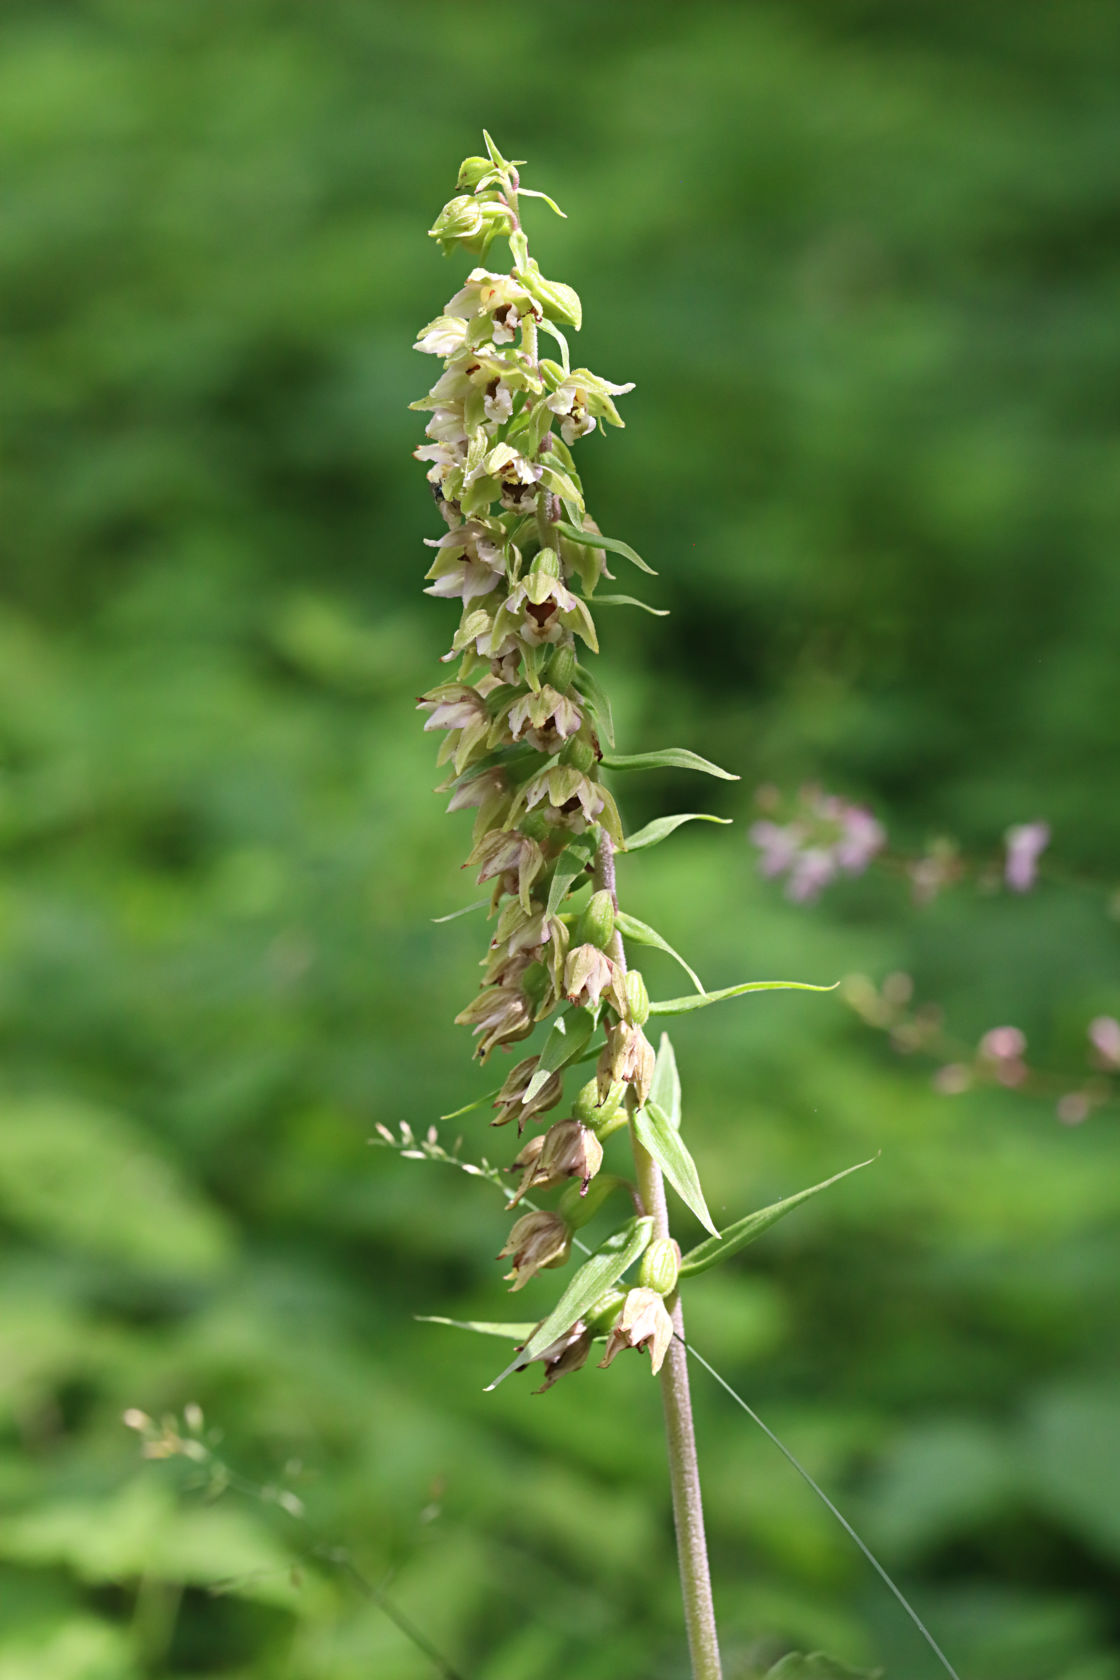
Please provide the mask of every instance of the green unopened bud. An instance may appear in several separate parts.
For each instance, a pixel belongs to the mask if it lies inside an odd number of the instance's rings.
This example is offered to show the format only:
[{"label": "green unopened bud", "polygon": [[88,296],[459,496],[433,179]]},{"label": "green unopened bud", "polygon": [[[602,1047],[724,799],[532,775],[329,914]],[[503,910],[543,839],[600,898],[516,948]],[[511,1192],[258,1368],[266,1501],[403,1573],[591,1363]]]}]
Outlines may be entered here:
[{"label": "green unopened bud", "polygon": [[676,1241],[666,1237],[654,1238],[641,1257],[638,1280],[640,1287],[654,1290],[663,1297],[671,1294],[676,1287],[679,1277],[681,1258],[681,1250]]},{"label": "green unopened bud", "polygon": [[580,1091],[573,1111],[576,1117],[603,1138],[628,1123],[624,1100],[627,1087],[622,1082],[612,1086],[600,1101],[597,1078],[591,1078]]},{"label": "green unopened bud", "polygon": [[584,774],[589,773],[596,763],[596,754],[590,742],[585,738],[577,736],[568,741],[561,755],[561,762],[572,766]]},{"label": "green unopened bud", "polygon": [[551,659],[547,669],[547,681],[553,688],[561,693],[566,692],[573,681],[577,667],[577,659],[574,646],[568,644],[559,648]]},{"label": "green unopened bud", "polygon": [[644,1026],[650,1015],[650,1001],[647,988],[639,970],[629,970],[625,978],[625,991],[630,1017],[634,1024],[639,1027]]},{"label": "green unopened bud", "polygon": [[614,935],[615,915],[613,898],[609,890],[603,889],[594,893],[581,917],[574,934],[574,942],[578,944],[591,943],[604,950],[610,943]]},{"label": "green unopened bud", "polygon": [[460,167],[457,184],[460,189],[472,190],[488,175],[495,173],[495,166],[489,157],[472,156],[465,159]]},{"label": "green unopened bud", "polygon": [[429,236],[438,240],[446,255],[458,245],[481,256],[497,234],[508,234],[513,225],[511,212],[505,204],[461,194],[449,201],[429,231]]}]

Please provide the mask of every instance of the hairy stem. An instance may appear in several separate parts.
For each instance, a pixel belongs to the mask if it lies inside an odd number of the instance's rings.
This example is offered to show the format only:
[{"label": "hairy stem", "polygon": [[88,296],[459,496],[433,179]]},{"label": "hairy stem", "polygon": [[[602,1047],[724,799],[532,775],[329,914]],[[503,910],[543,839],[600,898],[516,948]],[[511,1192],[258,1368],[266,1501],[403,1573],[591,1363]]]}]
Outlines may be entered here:
[{"label": "hairy stem", "polygon": [[[678,1291],[667,1301],[674,1331],[660,1374],[673,1509],[687,1632],[694,1680],[721,1680],[722,1671],[714,1612],[690,1394],[683,1315]],[[669,1220],[663,1178],[658,1164],[631,1131],[631,1138],[639,1188],[645,1213],[653,1217],[656,1237],[670,1237]],[[595,887],[608,890],[618,908],[614,856],[610,837],[603,832],[595,869]],[[626,965],[622,938],[616,930],[610,954],[624,971]]]}]

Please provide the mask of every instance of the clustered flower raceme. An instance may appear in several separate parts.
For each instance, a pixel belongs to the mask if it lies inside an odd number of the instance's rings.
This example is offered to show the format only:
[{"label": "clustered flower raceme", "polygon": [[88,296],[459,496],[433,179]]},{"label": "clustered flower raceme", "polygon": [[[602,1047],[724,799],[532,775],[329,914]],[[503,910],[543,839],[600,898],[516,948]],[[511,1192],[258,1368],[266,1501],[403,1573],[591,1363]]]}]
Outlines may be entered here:
[{"label": "clustered flower raceme", "polygon": [[[887,831],[869,810],[810,784],[800,789],[793,809],[786,821],[777,821],[783,802],[778,789],[768,785],[757,790],[756,803],[764,814],[749,828],[748,837],[759,850],[759,872],[770,878],[786,876],[786,896],[796,902],[812,902],[834,879],[862,874],[887,846]],[[961,881],[971,872],[955,841],[941,836],[918,857],[887,859],[909,878],[915,902],[928,905],[944,889]],[[1013,826],[1005,832],[1001,880],[1009,890],[1023,894],[1037,883],[1039,859],[1051,840],[1048,824],[1037,821]],[[981,885],[993,890],[1000,880],[995,868],[985,864],[976,871]]]},{"label": "clustered flower raceme", "polygon": [[[518,1177],[510,1209],[530,1192],[579,1184],[582,1194],[603,1164],[603,1136],[648,1096],[655,1055],[642,1029],[650,1006],[639,974],[627,975],[616,954],[613,898],[604,890],[572,902],[588,886],[601,832],[621,843],[620,815],[598,772],[601,755],[593,684],[580,669],[579,652],[599,648],[589,602],[608,567],[586,509],[570,446],[599,425],[623,425],[613,399],[632,389],[570,365],[563,327],[580,327],[580,301],[571,287],[545,279],[529,255],[518,217],[519,176],[486,137],[490,158],[468,158],[459,175],[460,191],[430,230],[444,249],[484,253],[495,235],[507,236],[514,261],[508,274],[478,267],[417,339],[416,349],[442,358],[444,366],[427,397],[411,406],[429,414],[426,443],[417,449],[447,530],[435,540],[427,594],[461,602],[461,618],[444,662],[458,661],[455,675],[420,698],[427,730],[443,733],[437,762],[448,767],[449,810],[477,810],[469,865],[492,890],[493,927],[479,991],[456,1018],[475,1032],[479,1059],[510,1048],[559,1011],[580,1049],[599,1027],[605,1034],[595,1076],[582,1090],[574,1111],[527,1138],[511,1166]],[[606,1301],[542,1354],[547,1386],[584,1362],[594,1335],[610,1333],[605,1365],[623,1345],[650,1347],[654,1370],[661,1364],[670,1330],[662,1295],[645,1287]],[[510,1260],[513,1290],[568,1259],[573,1229],[563,1214],[537,1210],[519,1216],[498,1258]],[[518,1134],[557,1110],[563,1095],[563,1071],[531,1055],[514,1066],[495,1097],[497,1127],[516,1121]],[[541,332],[557,341],[560,362],[539,354]]]},{"label": "clustered flower raceme", "polygon": [[943,1011],[934,1003],[913,1004],[914,986],[910,974],[895,971],[877,987],[866,975],[852,974],[843,979],[841,995],[846,1003],[869,1025],[887,1033],[893,1048],[903,1054],[925,1054],[940,1063],[933,1076],[933,1088],[945,1096],[956,1096],[979,1087],[996,1086],[1053,1099],[1057,1118],[1065,1125],[1077,1125],[1120,1097],[1120,1021],[1110,1015],[1093,1017],[1086,1030],[1090,1074],[1072,1077],[1037,1067],[1027,1058],[1027,1037],[1017,1025],[1001,1025],[988,1029],[974,1046],[955,1041],[945,1033]]}]

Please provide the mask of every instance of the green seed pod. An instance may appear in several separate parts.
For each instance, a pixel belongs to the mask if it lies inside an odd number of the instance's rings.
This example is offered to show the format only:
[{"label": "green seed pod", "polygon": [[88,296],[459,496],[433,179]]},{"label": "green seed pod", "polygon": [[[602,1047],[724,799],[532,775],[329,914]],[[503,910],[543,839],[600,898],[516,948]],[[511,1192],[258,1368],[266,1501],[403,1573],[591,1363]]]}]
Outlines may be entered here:
[{"label": "green seed pod", "polygon": [[639,970],[629,970],[625,978],[625,990],[631,1018],[635,1026],[644,1026],[650,1015],[650,1002],[647,988]]},{"label": "green seed pod", "polygon": [[526,969],[521,981],[521,989],[527,1000],[535,1007],[541,1003],[550,988],[550,978],[548,970],[543,963],[536,962]]},{"label": "green seed pod", "polygon": [[613,899],[610,892],[603,888],[592,896],[578,923],[572,942],[578,944],[591,943],[605,950],[610,943],[614,935],[615,916]]},{"label": "green seed pod", "polygon": [[568,644],[559,648],[553,656],[547,668],[547,682],[560,693],[566,692],[571,685],[577,668],[577,661],[574,645]]},{"label": "green seed pod", "polygon": [[583,774],[589,773],[596,763],[595,751],[590,742],[584,738],[577,736],[568,741],[561,755],[561,763],[575,767]]},{"label": "green seed pod", "polygon": [[584,1316],[584,1322],[593,1334],[606,1332],[611,1329],[626,1299],[626,1290],[613,1288],[601,1297]]},{"label": "green seed pod", "polygon": [[590,1182],[586,1193],[581,1193],[580,1183],[573,1183],[565,1189],[558,1202],[558,1212],[573,1229],[581,1228],[595,1216],[611,1194],[617,1190],[623,1182],[617,1175],[601,1173]]},{"label": "green seed pod", "polygon": [[674,1239],[662,1237],[653,1239],[642,1256],[639,1271],[639,1286],[656,1291],[659,1295],[668,1296],[676,1287],[680,1273],[681,1249]]},{"label": "green seed pod", "polygon": [[548,840],[553,832],[546,815],[542,811],[536,810],[524,816],[519,823],[520,832],[537,842],[542,843]]}]

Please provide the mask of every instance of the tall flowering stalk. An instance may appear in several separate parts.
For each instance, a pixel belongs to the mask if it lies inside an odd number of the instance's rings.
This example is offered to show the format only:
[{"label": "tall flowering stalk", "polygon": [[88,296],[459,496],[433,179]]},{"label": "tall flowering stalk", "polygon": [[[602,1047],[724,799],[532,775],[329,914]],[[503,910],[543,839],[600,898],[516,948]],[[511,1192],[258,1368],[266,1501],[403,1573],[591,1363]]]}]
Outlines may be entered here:
[{"label": "tall flowering stalk", "polygon": [[[712,1680],[720,1674],[690,1401],[679,1281],[735,1252],[810,1191],[717,1233],[681,1132],[680,1083],[667,1035],[656,1054],[645,1029],[651,1015],[680,1013],[732,995],[794,983],[753,982],[696,994],[652,1005],[641,973],[628,965],[623,939],[670,950],[659,934],[619,909],[614,854],[655,844],[693,815],[661,818],[628,840],[602,771],[681,766],[727,778],[727,772],[682,749],[614,757],[610,706],[585,660],[599,649],[591,606],[631,601],[597,592],[614,554],[650,571],[627,544],[604,536],[588,512],[571,450],[592,430],[623,425],[614,399],[633,389],[572,365],[564,329],[580,328],[582,306],[571,287],[544,277],[529,253],[519,209],[530,191],[486,135],[487,155],[463,162],[457,192],[430,230],[445,252],[484,256],[496,237],[507,240],[513,264],[507,273],[476,267],[415,345],[444,364],[428,396],[411,406],[430,415],[419,450],[446,532],[435,540],[427,593],[461,602],[461,618],[445,660],[455,673],[421,698],[426,730],[439,732],[449,810],[476,811],[470,864],[491,888],[492,927],[479,990],[456,1019],[473,1030],[482,1062],[550,1023],[539,1049],[516,1063],[492,1096],[496,1126],[517,1125],[509,1210],[518,1214],[500,1253],[516,1292],[542,1272],[568,1263],[576,1231],[616,1192],[626,1214],[528,1336],[501,1377],[539,1362],[543,1390],[584,1365],[598,1340],[605,1368],[625,1349],[647,1350],[661,1384],[683,1591],[694,1676]],[[669,1231],[665,1177],[712,1235],[685,1257]],[[628,1132],[636,1181],[602,1171],[607,1138]],[[524,1207],[526,1196],[559,1191],[555,1208]],[[594,1075],[566,1093],[574,1068],[593,1059]]]}]

